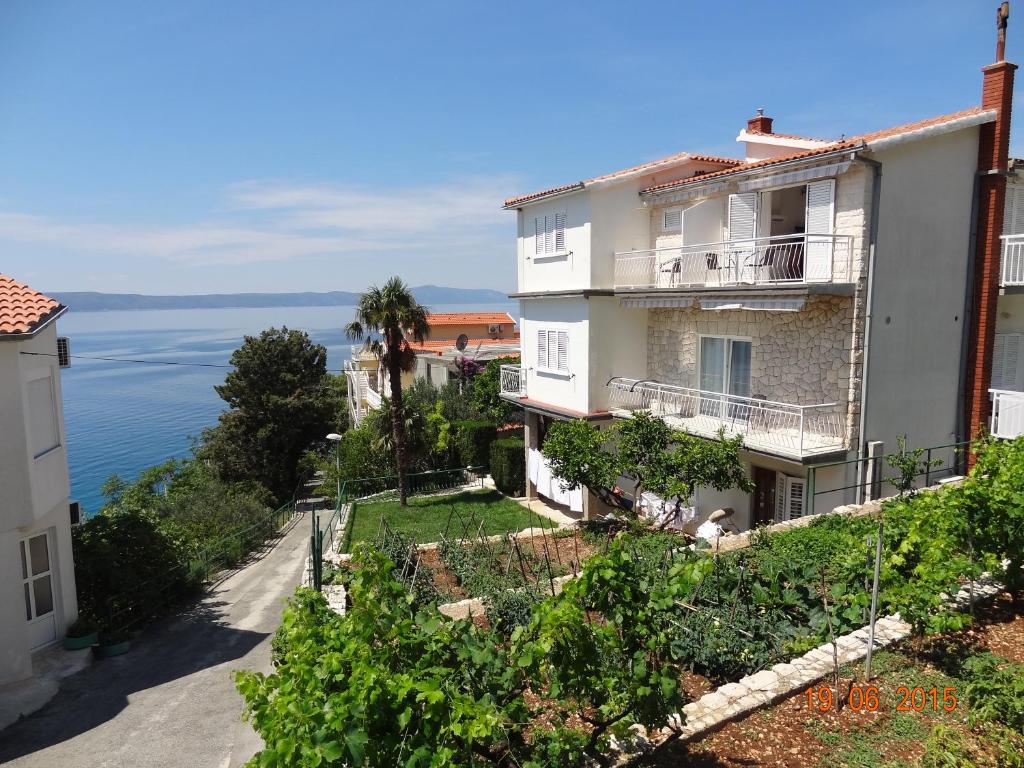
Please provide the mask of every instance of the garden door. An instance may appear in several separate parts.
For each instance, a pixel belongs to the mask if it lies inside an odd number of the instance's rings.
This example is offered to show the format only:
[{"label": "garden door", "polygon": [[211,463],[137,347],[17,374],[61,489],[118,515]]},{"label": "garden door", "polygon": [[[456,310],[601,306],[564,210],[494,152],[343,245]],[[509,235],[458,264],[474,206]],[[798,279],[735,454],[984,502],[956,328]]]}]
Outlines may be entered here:
[{"label": "garden door", "polygon": [[20,545],[21,571],[25,604],[26,617],[29,624],[30,649],[34,649],[48,644],[56,640],[56,629],[54,591],[52,575],[50,538],[47,532],[21,540]]}]

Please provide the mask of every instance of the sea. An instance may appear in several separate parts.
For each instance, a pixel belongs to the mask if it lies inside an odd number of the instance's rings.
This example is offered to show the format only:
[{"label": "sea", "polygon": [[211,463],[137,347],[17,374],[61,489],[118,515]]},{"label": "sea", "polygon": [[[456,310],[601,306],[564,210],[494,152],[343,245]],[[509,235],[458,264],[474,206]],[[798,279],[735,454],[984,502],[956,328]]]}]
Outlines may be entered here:
[{"label": "sea", "polygon": [[[342,327],[352,319],[352,306],[81,312],[70,311],[59,320],[58,334],[71,338],[72,367],[62,371],[63,402],[72,494],[88,517],[98,511],[104,503],[101,487],[112,474],[131,481],[144,469],[172,457],[186,457],[204,428],[215,425],[225,405],[214,390],[230,369],[165,363],[182,363],[224,366],[246,335],[257,335],[266,328],[284,326],[305,331],[328,350],[328,367],[337,373],[350,355],[352,344],[345,339]],[[515,304],[432,305],[432,311],[507,311],[517,317]],[[118,357],[119,361],[93,359]]]}]

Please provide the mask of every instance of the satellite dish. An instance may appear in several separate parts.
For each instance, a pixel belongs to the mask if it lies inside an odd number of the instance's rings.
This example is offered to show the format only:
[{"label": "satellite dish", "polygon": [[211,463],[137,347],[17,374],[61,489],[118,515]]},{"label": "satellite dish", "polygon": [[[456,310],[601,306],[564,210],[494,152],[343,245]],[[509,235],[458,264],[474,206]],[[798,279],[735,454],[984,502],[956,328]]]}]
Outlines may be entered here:
[{"label": "satellite dish", "polygon": [[457,338],[455,345],[456,349],[461,352],[465,350],[469,342],[469,337],[465,334],[460,334]]}]

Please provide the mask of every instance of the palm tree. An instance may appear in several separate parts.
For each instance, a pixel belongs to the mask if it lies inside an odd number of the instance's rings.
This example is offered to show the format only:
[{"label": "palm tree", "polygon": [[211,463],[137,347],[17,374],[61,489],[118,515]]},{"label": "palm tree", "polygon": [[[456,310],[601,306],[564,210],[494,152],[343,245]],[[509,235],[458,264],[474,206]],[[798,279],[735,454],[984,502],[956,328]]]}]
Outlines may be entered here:
[{"label": "palm tree", "polygon": [[374,353],[388,374],[391,396],[391,418],[394,450],[399,482],[400,504],[406,507],[408,492],[408,451],[400,375],[415,368],[415,355],[408,342],[407,337],[420,344],[429,336],[428,310],[417,302],[410,290],[400,278],[392,277],[380,288],[372,286],[360,296],[354,320],[344,328],[349,340],[363,342],[365,349]]}]

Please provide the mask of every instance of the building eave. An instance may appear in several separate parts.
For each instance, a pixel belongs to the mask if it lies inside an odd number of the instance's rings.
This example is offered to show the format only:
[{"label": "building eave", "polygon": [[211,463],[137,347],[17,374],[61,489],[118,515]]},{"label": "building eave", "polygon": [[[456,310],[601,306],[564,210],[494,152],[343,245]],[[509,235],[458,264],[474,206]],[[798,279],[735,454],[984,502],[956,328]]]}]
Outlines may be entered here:
[{"label": "building eave", "polygon": [[66,313],[68,310],[68,306],[60,306],[47,318],[30,330],[22,332],[0,332],[0,342],[15,342],[28,340],[36,336]]}]

